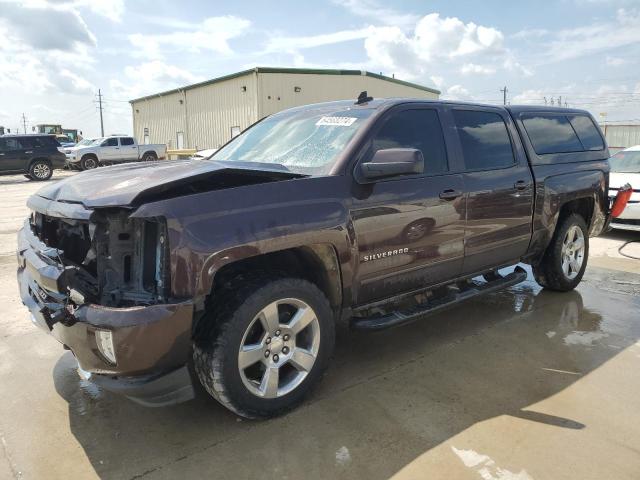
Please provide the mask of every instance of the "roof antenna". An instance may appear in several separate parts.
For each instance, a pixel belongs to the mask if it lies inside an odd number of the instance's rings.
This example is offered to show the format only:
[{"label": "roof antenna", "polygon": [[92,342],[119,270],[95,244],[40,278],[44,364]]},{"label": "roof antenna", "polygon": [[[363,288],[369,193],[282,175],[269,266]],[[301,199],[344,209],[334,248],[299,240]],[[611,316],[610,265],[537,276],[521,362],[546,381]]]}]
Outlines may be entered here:
[{"label": "roof antenna", "polygon": [[373,100],[373,97],[368,96],[368,95],[367,91],[362,91],[359,95],[356,102],[355,101],[355,105],[360,105],[365,104]]}]

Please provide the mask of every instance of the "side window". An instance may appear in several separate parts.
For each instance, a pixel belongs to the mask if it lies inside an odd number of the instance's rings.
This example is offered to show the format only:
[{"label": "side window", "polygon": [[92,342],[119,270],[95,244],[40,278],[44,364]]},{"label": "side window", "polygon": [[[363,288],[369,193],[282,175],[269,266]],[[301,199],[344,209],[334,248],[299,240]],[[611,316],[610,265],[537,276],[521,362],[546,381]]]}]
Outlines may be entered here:
[{"label": "side window", "polygon": [[118,145],[118,139],[116,138],[108,138],[103,144],[104,146],[113,147],[115,146],[116,148]]},{"label": "side window", "polygon": [[511,142],[505,122],[499,114],[491,112],[464,110],[454,110],[453,114],[456,127],[461,143],[463,156],[466,168],[470,170],[504,168],[511,166],[515,163],[515,159]]},{"label": "side window", "polygon": [[122,137],[120,140],[121,145],[123,146],[127,146],[134,145],[134,141],[133,138],[129,137]]},{"label": "side window", "polygon": [[541,114],[522,115],[522,121],[536,153],[539,155],[557,153],[566,153],[583,151],[582,145],[571,124],[567,118],[563,115]]},{"label": "side window", "polygon": [[405,110],[392,115],[384,124],[374,137],[372,145],[373,152],[383,149],[398,148],[412,148],[421,150],[425,159],[425,174],[436,174],[448,171],[448,165],[443,133],[439,118],[436,110],[428,109]]},{"label": "side window", "polygon": [[585,150],[601,150],[605,147],[601,136],[594,124],[591,118],[585,115],[570,115],[568,118],[577,135]]},{"label": "side window", "polygon": [[19,138],[8,138],[6,139],[5,140],[5,148],[4,146],[5,151],[10,151],[19,150],[23,148],[21,144],[18,139]]}]

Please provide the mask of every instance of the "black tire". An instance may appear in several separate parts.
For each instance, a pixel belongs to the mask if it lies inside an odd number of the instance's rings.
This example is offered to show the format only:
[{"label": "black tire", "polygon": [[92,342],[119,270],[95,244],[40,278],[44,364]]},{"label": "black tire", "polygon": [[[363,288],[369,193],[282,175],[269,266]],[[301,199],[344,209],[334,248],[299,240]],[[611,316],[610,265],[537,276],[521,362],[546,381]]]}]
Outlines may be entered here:
[{"label": "black tire", "polygon": [[[260,273],[251,275],[252,279],[243,278],[241,282],[234,282],[215,294],[215,303],[208,311],[197,333],[194,348],[194,366],[200,381],[208,393],[223,405],[237,414],[247,418],[267,418],[283,414],[298,405],[321,378],[333,353],[335,338],[335,329],[333,313],[326,297],[315,285],[305,280]],[[292,298],[301,300],[311,307],[318,321],[320,343],[315,361],[303,380],[291,391],[275,398],[262,398],[251,392],[243,382],[239,368],[238,356],[244,338],[257,315],[268,305],[278,300]]]},{"label": "black tire", "polygon": [[84,171],[85,170],[89,170],[97,168],[99,166],[99,162],[97,157],[93,155],[87,155],[81,159],[80,165],[80,169]]},{"label": "black tire", "polygon": [[[589,244],[589,239],[587,226],[583,217],[577,214],[571,214],[562,220],[557,226],[551,241],[540,263],[533,266],[534,277],[538,283],[545,288],[551,290],[564,292],[572,290],[579,284],[583,276],[588,262]],[[574,278],[569,278],[564,272],[562,266],[562,258],[563,244],[568,231],[574,226],[580,229],[583,235],[584,247],[584,251],[582,263]]]},{"label": "black tire", "polygon": [[29,179],[36,181],[46,181],[50,179],[53,173],[53,169],[49,161],[41,159],[40,160],[36,160],[30,165],[29,170]]},{"label": "black tire", "polygon": [[158,158],[155,152],[145,152],[142,157],[142,161],[148,162],[151,161],[156,161],[159,159]]}]

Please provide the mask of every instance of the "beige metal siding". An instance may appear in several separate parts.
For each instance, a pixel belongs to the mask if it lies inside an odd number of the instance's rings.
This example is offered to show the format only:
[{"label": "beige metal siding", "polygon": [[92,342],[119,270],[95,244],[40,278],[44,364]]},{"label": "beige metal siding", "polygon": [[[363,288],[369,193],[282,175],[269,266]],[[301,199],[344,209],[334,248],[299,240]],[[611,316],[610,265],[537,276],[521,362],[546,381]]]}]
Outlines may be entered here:
[{"label": "beige metal siding", "polygon": [[[256,89],[257,82],[255,72],[247,75],[192,89],[186,91],[189,135],[186,141],[188,146],[199,149],[216,148],[230,140],[232,127],[239,126],[241,131],[245,129],[258,119],[256,105],[257,94]],[[246,86],[246,92],[242,88]]]},{"label": "beige metal siding", "polygon": [[[406,97],[436,99],[439,95],[429,91],[369,76],[287,72],[273,73],[251,71],[237,76],[141,99],[132,102],[134,134],[140,142],[144,143],[144,130],[148,127],[150,143],[166,143],[169,148],[177,148],[178,133],[183,131],[184,148],[206,149],[219,147],[230,139],[232,126],[243,130],[262,117],[291,107],[333,100],[354,99],[364,89],[373,97]],[[299,92],[294,91],[296,87],[300,88]]]},{"label": "beige metal siding", "polygon": [[605,134],[605,137],[611,153],[615,153],[626,148],[637,145],[640,145],[640,124],[638,125],[601,125],[601,128]]},{"label": "beige metal siding", "polygon": [[[416,88],[364,75],[295,74],[289,73],[258,73],[260,98],[258,102],[259,106],[258,116],[263,117],[291,107],[334,100],[356,99],[360,92],[366,90],[369,95],[377,98],[392,97],[407,97],[427,99],[438,99],[438,94]],[[294,92],[295,87],[300,87],[301,92]]]},{"label": "beige metal siding", "polygon": [[[132,104],[133,123],[134,135],[140,143],[144,143],[144,129],[148,127],[149,135],[149,143],[165,143],[171,148],[175,148],[177,140],[177,132],[185,132],[185,140],[188,136],[185,122],[186,116],[184,98],[184,92],[177,92],[157,97],[138,101]],[[179,100],[183,101],[182,105]]]}]

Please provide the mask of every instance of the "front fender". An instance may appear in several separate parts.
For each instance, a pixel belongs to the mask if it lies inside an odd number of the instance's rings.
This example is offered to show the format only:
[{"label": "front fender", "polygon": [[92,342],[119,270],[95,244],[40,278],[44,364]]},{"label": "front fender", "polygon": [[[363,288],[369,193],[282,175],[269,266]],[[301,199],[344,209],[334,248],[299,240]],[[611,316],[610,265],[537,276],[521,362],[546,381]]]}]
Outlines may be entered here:
[{"label": "front fender", "polygon": [[141,206],[133,215],[137,217],[163,216],[167,222],[171,263],[171,291],[177,297],[201,300],[211,292],[214,276],[224,266],[236,261],[268,253],[309,245],[328,244],[336,250],[344,282],[348,282],[351,277],[354,242],[348,227],[348,209],[345,204],[345,198],[349,198],[348,180],[343,177],[310,177],[218,190],[163,200]]}]

